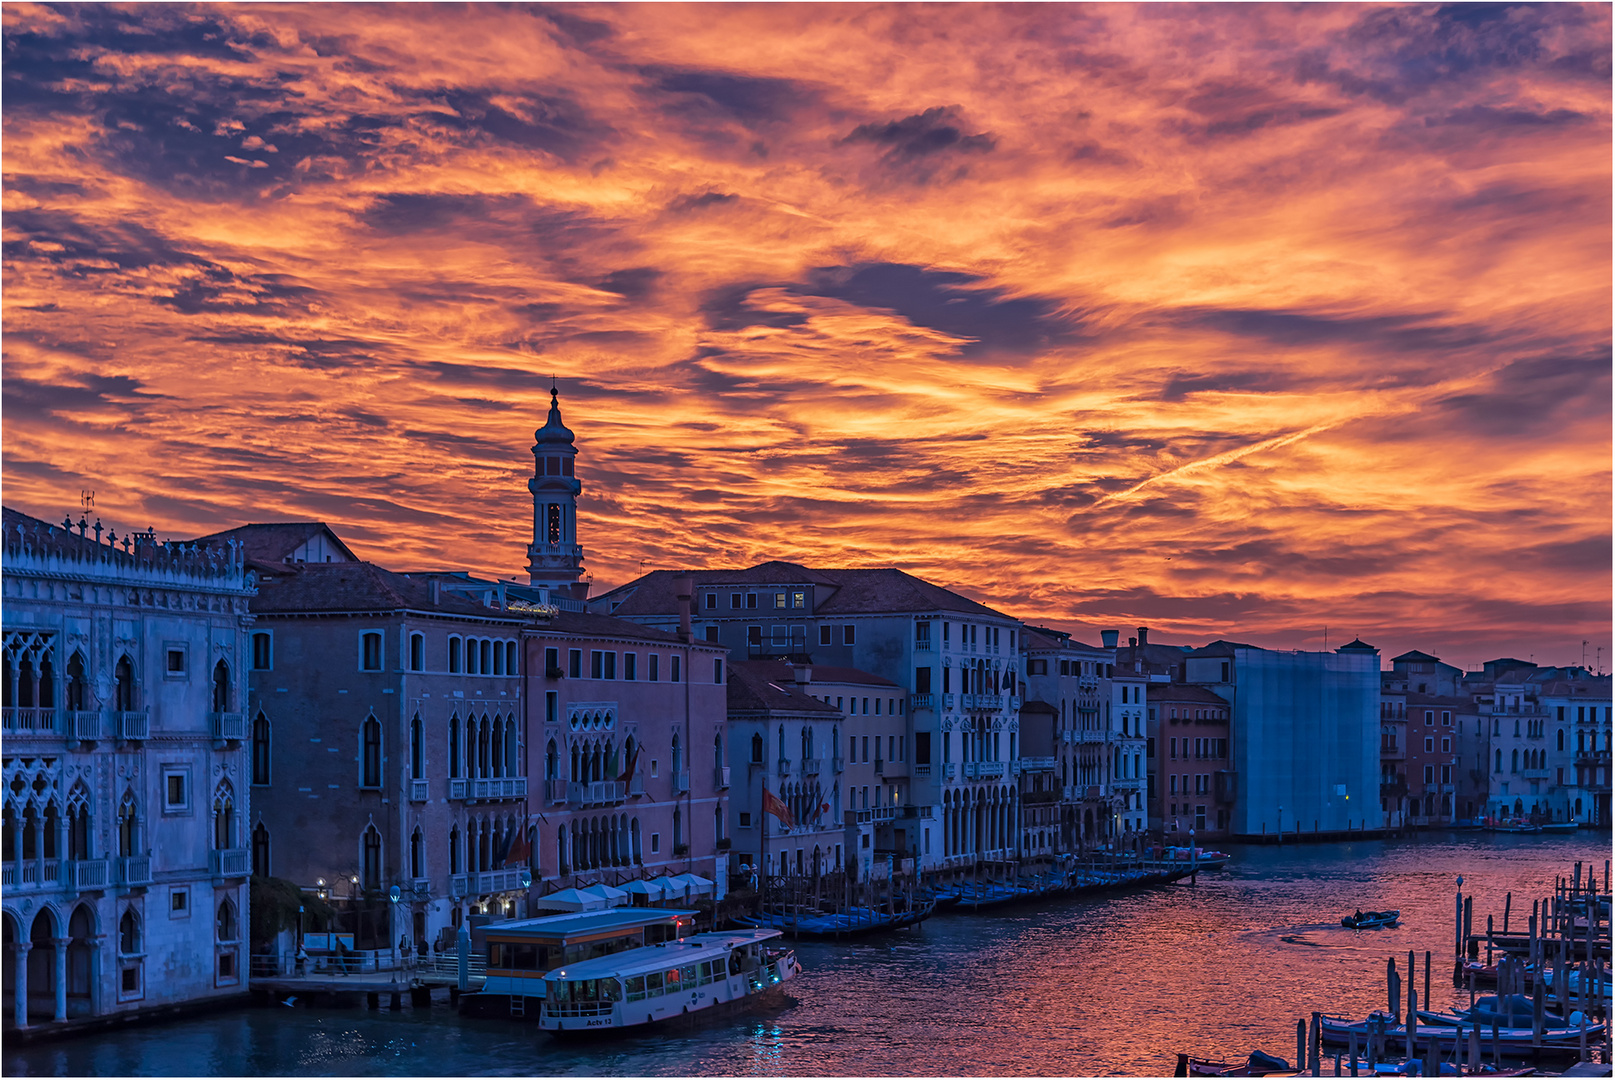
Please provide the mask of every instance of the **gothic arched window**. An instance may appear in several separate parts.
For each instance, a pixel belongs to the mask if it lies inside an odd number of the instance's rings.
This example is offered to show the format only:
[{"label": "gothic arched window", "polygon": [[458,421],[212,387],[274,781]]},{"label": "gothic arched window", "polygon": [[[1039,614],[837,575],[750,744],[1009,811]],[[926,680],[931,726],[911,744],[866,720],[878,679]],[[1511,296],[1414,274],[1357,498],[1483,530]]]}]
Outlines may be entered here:
[{"label": "gothic arched window", "polygon": [[221,783],[216,790],[213,806],[214,830],[214,847],[219,850],[226,850],[234,847],[234,817],[233,790],[227,781]]},{"label": "gothic arched window", "polygon": [[119,923],[119,952],[124,955],[135,955],[140,952],[141,940],[139,921],[133,909],[126,909]]},{"label": "gothic arched window", "polygon": [[753,735],[751,741],[751,762],[759,764],[764,761],[765,749],[763,736],[759,733]]},{"label": "gothic arched window", "polygon": [[76,650],[67,663],[66,706],[69,710],[82,711],[86,709],[86,684],[83,655]]},{"label": "gothic arched window", "polygon": [[270,876],[270,840],[268,830],[261,820],[253,830],[251,842],[252,873],[257,876],[266,877]]},{"label": "gothic arched window", "polygon": [[381,726],[373,714],[365,720],[362,726],[362,750],[360,787],[377,788],[381,786]]},{"label": "gothic arched window", "polygon": [[382,879],[381,836],[373,824],[367,827],[363,837],[363,852],[362,875],[363,885],[366,890],[378,890]]},{"label": "gothic arched window", "polygon": [[135,795],[131,792],[126,792],[120,804],[118,815],[119,855],[125,857],[137,854],[137,846],[140,840],[138,810]]},{"label": "gothic arched window", "polygon": [[270,725],[265,715],[260,711],[253,720],[251,736],[252,752],[252,785],[268,785],[270,781]]},{"label": "gothic arched window", "polygon": [[115,708],[119,711],[135,711],[138,707],[137,703],[138,699],[132,662],[127,655],[122,655],[115,666]]},{"label": "gothic arched window", "polygon": [[221,659],[217,663],[214,670],[212,683],[213,711],[218,712],[231,712],[231,702],[230,673],[225,661]]}]

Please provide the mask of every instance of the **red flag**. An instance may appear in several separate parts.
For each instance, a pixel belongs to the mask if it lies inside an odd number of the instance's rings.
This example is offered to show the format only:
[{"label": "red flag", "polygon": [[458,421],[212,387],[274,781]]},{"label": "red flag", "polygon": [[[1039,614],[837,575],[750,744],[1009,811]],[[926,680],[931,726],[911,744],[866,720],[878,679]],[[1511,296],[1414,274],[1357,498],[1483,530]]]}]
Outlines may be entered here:
[{"label": "red flag", "polygon": [[637,763],[637,759],[639,755],[639,747],[636,743],[630,752],[626,766],[621,775],[617,778],[618,782],[626,783],[630,781],[634,773]]},{"label": "red flag", "polygon": [[524,825],[518,831],[511,845],[505,861],[506,865],[525,865],[530,858],[531,849],[526,836],[526,829]]},{"label": "red flag", "polygon": [[794,816],[788,806],[764,787],[763,792],[763,812],[774,815],[787,828],[794,828],[796,824]]}]

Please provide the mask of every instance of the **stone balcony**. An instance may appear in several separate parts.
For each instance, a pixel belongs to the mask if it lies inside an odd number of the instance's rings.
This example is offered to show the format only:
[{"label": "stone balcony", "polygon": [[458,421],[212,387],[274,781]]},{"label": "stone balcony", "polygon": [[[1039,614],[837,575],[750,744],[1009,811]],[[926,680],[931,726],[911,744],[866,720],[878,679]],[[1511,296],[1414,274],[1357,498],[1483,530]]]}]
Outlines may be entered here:
[{"label": "stone balcony", "polygon": [[422,803],[430,800],[430,781],[423,779],[411,779],[410,783],[409,798],[411,802]]},{"label": "stone balcony", "polygon": [[1053,772],[1057,766],[1057,758],[1052,756],[1046,757],[1029,757],[1023,756],[1019,762],[1022,772]]},{"label": "stone balcony", "polygon": [[910,694],[910,712],[924,710],[934,710],[936,706],[936,695],[932,693]]},{"label": "stone balcony", "polygon": [[8,707],[0,710],[0,726],[7,737],[55,737],[62,734],[62,711],[52,707]]},{"label": "stone balcony", "polygon": [[528,790],[526,777],[492,777],[488,778],[450,778],[449,783],[449,800],[454,801],[490,801],[526,799]]},{"label": "stone balcony", "polygon": [[209,714],[212,737],[220,741],[243,741],[247,736],[245,714],[234,712],[213,712]]},{"label": "stone balcony", "polygon": [[1006,772],[1006,767],[1004,762],[979,761],[965,763],[965,778],[971,780],[997,779],[1003,777]]},{"label": "stone balcony", "polygon": [[820,758],[807,758],[802,760],[801,765],[801,771],[802,775],[816,775],[822,772],[824,767],[824,759]]},{"label": "stone balcony", "polygon": [[142,741],[150,738],[150,715],[144,711],[122,711],[115,714],[117,737],[124,741]]},{"label": "stone balcony", "polygon": [[141,854],[115,857],[112,861],[112,876],[115,883],[127,887],[149,885],[153,881],[152,866],[152,857],[149,852]]},{"label": "stone balcony", "polygon": [[250,851],[244,847],[231,849],[214,849],[209,852],[210,872],[214,878],[237,878],[250,876]]},{"label": "stone balcony", "polygon": [[624,782],[611,780],[583,782],[568,782],[566,792],[566,802],[570,805],[579,807],[616,805],[624,801],[626,797]]}]

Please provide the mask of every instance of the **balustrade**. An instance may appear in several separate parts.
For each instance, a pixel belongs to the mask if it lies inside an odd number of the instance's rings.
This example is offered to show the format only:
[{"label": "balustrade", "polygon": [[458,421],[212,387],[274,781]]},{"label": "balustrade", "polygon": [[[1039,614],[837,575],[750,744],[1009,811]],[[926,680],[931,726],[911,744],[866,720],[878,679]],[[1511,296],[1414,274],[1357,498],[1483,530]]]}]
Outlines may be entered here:
[{"label": "balustrade", "polygon": [[113,861],[113,872],[116,883],[125,886],[149,885],[153,880],[151,866],[152,859],[150,852],[141,854],[117,857]]},{"label": "balustrade", "polygon": [[231,741],[240,741],[246,739],[246,726],[244,714],[232,712],[213,712],[209,714],[213,739]]},{"label": "balustrade", "polygon": [[116,713],[119,737],[125,741],[135,741],[148,739],[150,734],[150,720],[149,713],[142,711],[125,711]]},{"label": "balustrade", "polygon": [[247,877],[250,871],[250,852],[244,848],[214,849],[210,851],[210,871],[215,878],[226,877]]},{"label": "balustrade", "polygon": [[823,768],[823,759],[819,758],[803,758],[801,771],[803,775],[816,775],[822,772]]},{"label": "balustrade", "polygon": [[608,781],[573,782],[568,784],[566,802],[576,806],[589,806],[610,805],[622,802],[625,798],[625,785],[620,781],[610,780]]},{"label": "balustrade", "polygon": [[60,711],[54,708],[8,707],[0,711],[0,724],[6,734],[20,736],[51,736],[59,734],[62,722]]},{"label": "balustrade", "polygon": [[85,891],[106,888],[109,882],[109,860],[105,858],[100,859],[71,861],[67,863],[67,887],[72,890]]},{"label": "balustrade", "polygon": [[430,797],[429,791],[430,787],[429,781],[424,779],[411,779],[410,784],[410,802],[428,802]]},{"label": "balustrade", "polygon": [[67,713],[70,737],[85,742],[98,740],[102,735],[101,716],[99,712],[87,710],[75,710]]}]

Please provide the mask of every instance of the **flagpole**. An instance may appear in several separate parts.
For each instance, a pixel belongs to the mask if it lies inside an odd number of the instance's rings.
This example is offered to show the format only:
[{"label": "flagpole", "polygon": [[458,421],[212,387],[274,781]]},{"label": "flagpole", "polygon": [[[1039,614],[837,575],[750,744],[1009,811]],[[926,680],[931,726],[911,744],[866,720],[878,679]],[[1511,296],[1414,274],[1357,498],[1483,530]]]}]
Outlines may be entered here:
[{"label": "flagpole", "polygon": [[758,804],[765,808],[759,815],[759,824],[762,832],[760,860],[762,864],[759,870],[759,916],[766,914],[766,891],[769,866],[767,837],[768,833],[766,822],[770,814],[766,807],[766,773],[761,778],[761,787],[764,797]]}]

